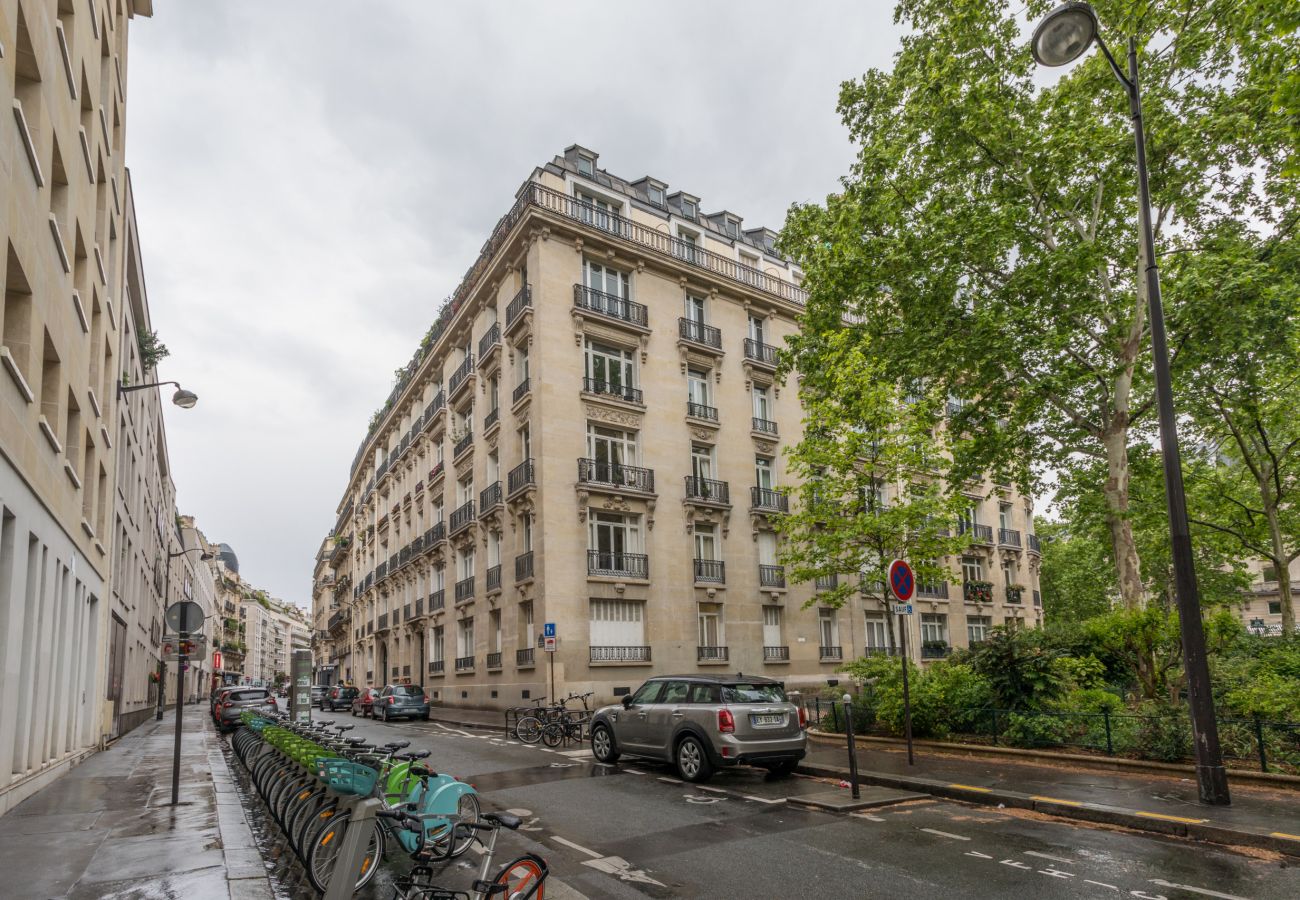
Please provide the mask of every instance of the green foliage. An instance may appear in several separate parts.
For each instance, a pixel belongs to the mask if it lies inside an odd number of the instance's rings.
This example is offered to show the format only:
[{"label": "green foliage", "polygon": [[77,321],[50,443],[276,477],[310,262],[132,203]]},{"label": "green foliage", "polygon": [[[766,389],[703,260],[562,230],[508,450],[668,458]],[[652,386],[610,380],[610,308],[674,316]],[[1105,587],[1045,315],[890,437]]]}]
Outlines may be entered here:
[{"label": "green foliage", "polygon": [[1050,622],[1075,622],[1105,613],[1119,596],[1107,542],[1094,533],[1077,533],[1071,522],[1051,522],[1041,519],[1036,520],[1035,528],[1042,548],[1040,579],[1044,616]]},{"label": "green foliage", "polygon": [[146,374],[155,369],[158,362],[170,355],[170,351],[160,340],[156,332],[141,328],[137,333],[137,347],[139,352],[142,370]]},{"label": "green foliage", "polygon": [[1045,645],[1040,631],[1001,626],[992,629],[985,641],[970,650],[967,655],[972,670],[988,681],[995,702],[1000,709],[1038,709],[1060,695],[1065,684],[1056,654]]}]

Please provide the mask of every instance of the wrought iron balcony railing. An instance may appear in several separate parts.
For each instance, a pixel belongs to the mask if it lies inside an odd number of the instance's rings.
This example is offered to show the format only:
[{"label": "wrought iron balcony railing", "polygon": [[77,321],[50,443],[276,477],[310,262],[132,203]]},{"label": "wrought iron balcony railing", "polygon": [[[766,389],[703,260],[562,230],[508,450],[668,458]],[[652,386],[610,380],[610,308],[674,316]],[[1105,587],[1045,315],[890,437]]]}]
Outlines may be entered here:
[{"label": "wrought iron balcony railing", "polygon": [[534,552],[530,550],[522,554],[517,555],[515,559],[515,581],[521,581],[534,576]]},{"label": "wrought iron balcony railing", "polygon": [[765,511],[788,512],[788,498],[785,494],[775,490],[758,487],[751,487],[751,509]]},{"label": "wrought iron balcony railing", "polygon": [[697,558],[693,560],[694,580],[698,583],[725,583],[725,564],[722,560],[704,559]]},{"label": "wrought iron balcony railing", "polygon": [[823,645],[819,647],[819,658],[824,661],[831,660],[841,660],[843,657],[843,651],[841,646],[829,646]]},{"label": "wrought iron balcony railing", "polygon": [[507,482],[509,496],[513,496],[527,487],[535,485],[534,461],[530,458],[518,465],[509,472]]},{"label": "wrought iron balcony railing", "polygon": [[489,485],[480,492],[480,514],[485,513],[489,510],[501,504],[503,498],[502,483],[498,480]]},{"label": "wrought iron balcony railing", "polygon": [[475,502],[470,500],[452,512],[450,520],[450,534],[454,535],[468,526],[476,520]]},{"label": "wrought iron balcony railing", "polygon": [[430,593],[428,604],[430,613],[436,612],[444,609],[445,605],[445,592],[442,588]]},{"label": "wrought iron balcony railing", "polygon": [[720,329],[692,319],[681,317],[679,321],[679,338],[696,344],[720,350],[722,346],[722,339]]},{"label": "wrought iron balcony railing", "polygon": [[471,655],[470,656],[458,657],[455,660],[455,669],[457,672],[470,671],[474,670],[475,657]]},{"label": "wrought iron balcony railing", "polygon": [[501,338],[501,327],[499,322],[494,322],[488,330],[479,340],[478,351],[480,359],[487,355],[489,351],[500,344]]},{"label": "wrought iron balcony railing", "polygon": [[459,387],[465,382],[468,377],[474,370],[474,358],[472,354],[467,356],[460,364],[449,379],[447,391],[449,395],[455,394]]},{"label": "wrought iron balcony railing", "polygon": [[502,667],[502,652],[494,652],[486,654],[486,667],[489,669],[498,669]]},{"label": "wrought iron balcony railing", "polygon": [[706,662],[726,662],[729,658],[729,648],[726,646],[697,646],[697,661]]},{"label": "wrought iron balcony railing", "polygon": [[531,391],[530,382],[530,377],[526,377],[513,389],[512,398],[512,404],[517,404]]},{"label": "wrought iron balcony railing", "polygon": [[651,469],[583,458],[578,460],[578,479],[580,483],[614,487],[634,490],[647,493],[654,493],[654,473]]},{"label": "wrought iron balcony railing", "polygon": [[777,348],[751,338],[745,338],[744,343],[744,354],[746,359],[774,368],[777,363]]},{"label": "wrought iron balcony railing", "polygon": [[1039,537],[1036,534],[1030,533],[1026,535],[1027,548],[1030,552],[1037,553],[1041,553]]},{"label": "wrought iron balcony railing", "polygon": [[535,651],[532,647],[516,649],[516,667],[525,667],[534,665],[534,659]]},{"label": "wrought iron balcony railing", "polygon": [[789,661],[789,646],[764,646],[763,651],[764,661]]},{"label": "wrought iron balcony railing", "polygon": [[473,598],[475,591],[475,577],[472,575],[456,582],[455,587],[455,601],[459,603]]},{"label": "wrought iron balcony railing", "polygon": [[779,565],[772,565],[760,564],[758,568],[759,570],[759,576],[760,586],[765,587],[783,588],[786,587],[786,580],[783,566]]},{"label": "wrought iron balcony railing", "polygon": [[687,407],[687,415],[691,417],[715,422],[718,421],[718,411],[716,407],[698,403],[688,400]]},{"label": "wrought iron balcony railing", "polygon": [[693,500],[724,504],[730,504],[728,482],[696,476],[685,476],[685,483],[686,497]]},{"label": "wrought iron balcony railing", "polygon": [[513,325],[525,309],[532,306],[531,290],[529,285],[524,285],[507,306],[506,315],[507,326]]},{"label": "wrought iron balcony railing", "polygon": [[457,439],[454,444],[453,451],[453,458],[458,458],[473,445],[473,432],[467,432]]},{"label": "wrought iron balcony railing", "polygon": [[608,318],[629,323],[644,328],[648,327],[648,310],[646,306],[608,293],[574,284],[574,302],[576,308],[596,313]]},{"label": "wrought iron balcony railing", "polygon": [[590,646],[589,651],[589,661],[594,662],[651,662],[651,646]]},{"label": "wrought iron balcony railing", "polygon": [[1000,546],[1014,547],[1018,548],[1021,547],[1021,536],[1018,530],[1000,528],[998,532],[998,542]]},{"label": "wrought iron balcony railing", "polygon": [[441,659],[436,659],[429,662],[429,674],[435,676],[440,676],[445,674],[445,660]]},{"label": "wrought iron balcony railing", "polygon": [[775,436],[779,433],[778,426],[774,420],[758,417],[752,417],[752,431]]},{"label": "wrought iron balcony railing", "polygon": [[643,579],[648,577],[648,554],[604,552],[597,550],[588,550],[588,570],[590,575],[622,577]]},{"label": "wrought iron balcony railing", "polygon": [[498,564],[488,568],[486,572],[486,590],[489,591],[501,590],[501,566]]},{"label": "wrought iron balcony railing", "polygon": [[644,404],[644,396],[642,390],[626,385],[608,382],[584,376],[583,383],[583,392],[611,396],[631,403]]}]

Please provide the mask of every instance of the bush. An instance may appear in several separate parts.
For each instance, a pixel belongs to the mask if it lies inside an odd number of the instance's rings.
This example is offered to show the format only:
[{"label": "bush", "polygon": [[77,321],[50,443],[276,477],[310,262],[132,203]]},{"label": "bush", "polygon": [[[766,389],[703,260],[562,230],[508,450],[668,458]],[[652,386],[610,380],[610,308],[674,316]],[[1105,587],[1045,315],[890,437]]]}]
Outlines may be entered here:
[{"label": "bush", "polygon": [[1189,758],[1192,744],[1188,711],[1184,708],[1155,702],[1143,703],[1138,710],[1137,730],[1134,748],[1142,758],[1170,762],[1180,761]]},{"label": "bush", "polygon": [[1018,747],[1033,748],[1059,746],[1066,743],[1066,729],[1063,722],[1055,716],[1044,714],[1011,712],[1007,718],[1006,727],[1000,738],[1007,743]]}]

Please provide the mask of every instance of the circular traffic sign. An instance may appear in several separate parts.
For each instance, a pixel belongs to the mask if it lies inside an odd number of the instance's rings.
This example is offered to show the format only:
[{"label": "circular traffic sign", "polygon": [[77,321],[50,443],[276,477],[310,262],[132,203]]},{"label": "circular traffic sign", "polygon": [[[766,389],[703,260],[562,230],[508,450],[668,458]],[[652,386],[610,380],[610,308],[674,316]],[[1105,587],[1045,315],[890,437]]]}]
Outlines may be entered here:
[{"label": "circular traffic sign", "polygon": [[171,604],[165,612],[165,621],[168,628],[174,633],[188,633],[202,630],[202,624],[205,618],[201,606],[193,601],[179,601]]},{"label": "circular traffic sign", "polygon": [[888,571],[888,578],[891,591],[899,601],[906,603],[912,599],[915,589],[915,580],[913,572],[909,564],[905,560],[897,559],[891,562]]}]

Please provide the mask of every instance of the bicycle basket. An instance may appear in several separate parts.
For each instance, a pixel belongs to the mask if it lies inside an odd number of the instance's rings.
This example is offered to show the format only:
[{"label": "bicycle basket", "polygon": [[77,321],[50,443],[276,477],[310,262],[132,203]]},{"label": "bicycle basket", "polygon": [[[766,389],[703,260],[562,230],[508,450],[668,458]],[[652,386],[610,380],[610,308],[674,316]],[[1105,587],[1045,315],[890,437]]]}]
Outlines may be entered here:
[{"label": "bicycle basket", "polygon": [[342,758],[318,758],[318,775],[337,793],[353,795],[366,795],[372,792],[379,774],[370,767]]},{"label": "bicycle basket", "polygon": [[256,732],[261,732],[270,724],[270,720],[260,717],[253,716],[245,723],[249,728]]}]

